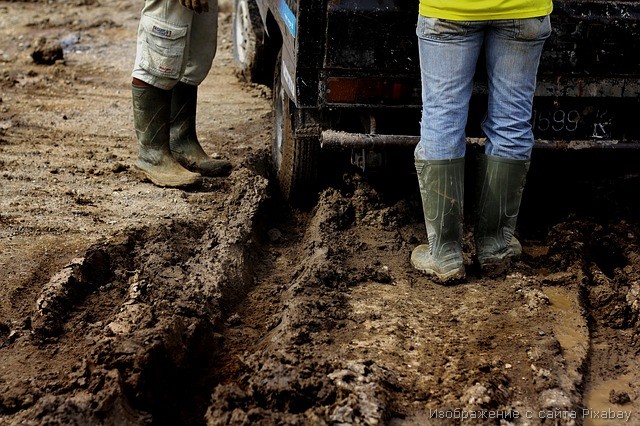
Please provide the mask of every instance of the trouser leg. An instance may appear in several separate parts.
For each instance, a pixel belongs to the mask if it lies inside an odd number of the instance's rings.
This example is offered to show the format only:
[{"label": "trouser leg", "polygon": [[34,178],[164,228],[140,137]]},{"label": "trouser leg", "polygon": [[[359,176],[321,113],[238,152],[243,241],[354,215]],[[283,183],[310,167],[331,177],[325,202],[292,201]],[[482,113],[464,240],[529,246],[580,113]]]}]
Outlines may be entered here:
[{"label": "trouser leg", "polygon": [[530,122],[532,111],[533,98],[535,93],[537,71],[544,42],[551,30],[548,17],[526,19],[498,21],[488,28],[485,43],[485,51],[487,71],[488,96],[487,115],[482,124],[483,131],[487,137],[485,154],[498,157],[529,160],[534,141]]},{"label": "trouser leg", "polygon": [[482,24],[460,23],[419,16],[417,29],[422,85],[422,113],[420,129],[420,141],[415,151],[415,160],[440,160],[464,157],[466,148],[465,128],[467,123],[469,103],[473,87],[473,79],[483,40]]}]

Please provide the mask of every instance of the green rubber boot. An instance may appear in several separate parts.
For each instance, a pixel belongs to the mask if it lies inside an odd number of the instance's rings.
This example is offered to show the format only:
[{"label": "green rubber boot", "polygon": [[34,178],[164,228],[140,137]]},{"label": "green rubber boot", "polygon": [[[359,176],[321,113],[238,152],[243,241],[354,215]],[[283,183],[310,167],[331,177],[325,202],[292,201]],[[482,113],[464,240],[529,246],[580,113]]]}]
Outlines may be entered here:
[{"label": "green rubber boot", "polygon": [[410,256],[413,267],[443,283],[459,280],[465,278],[464,260],[462,250],[463,209],[464,189],[464,157],[450,160],[415,160],[416,168],[422,201],[428,242],[415,248]]},{"label": "green rubber boot", "polygon": [[521,244],[514,236],[515,229],[527,173],[531,161],[497,157],[481,154],[479,161],[479,189],[478,214],[475,235],[476,250],[478,261],[482,270],[489,273],[502,273],[509,265],[512,258],[519,256],[522,252]]},{"label": "green rubber boot", "polygon": [[225,160],[219,160],[209,157],[204,151],[197,138],[196,131],[197,86],[190,85],[180,82],[172,89],[171,106],[171,116],[170,145],[172,154],[177,161],[186,168],[205,176],[221,176],[228,175],[232,168],[231,163]]},{"label": "green rubber boot", "polygon": [[152,86],[140,86],[132,85],[133,110],[134,114],[134,124],[139,146],[139,154],[135,166],[154,184],[164,187],[184,187],[194,185],[202,182],[199,174],[190,172],[178,163],[171,154],[169,143],[170,91],[163,90]]}]

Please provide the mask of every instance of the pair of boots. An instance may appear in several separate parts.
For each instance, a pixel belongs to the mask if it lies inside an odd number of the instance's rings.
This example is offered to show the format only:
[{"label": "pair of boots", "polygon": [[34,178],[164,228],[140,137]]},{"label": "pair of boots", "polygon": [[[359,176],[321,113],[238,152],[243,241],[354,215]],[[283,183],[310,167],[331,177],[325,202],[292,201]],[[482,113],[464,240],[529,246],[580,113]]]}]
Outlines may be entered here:
[{"label": "pair of boots", "polygon": [[232,164],[227,161],[212,159],[205,153],[197,139],[195,127],[196,121],[197,87],[179,82],[172,90],[164,90],[151,86],[142,86],[132,85],[134,124],[139,146],[139,155],[135,165],[152,183],[164,187],[184,187],[199,184],[204,176],[221,176],[229,173]]},{"label": "pair of boots", "polygon": [[[443,283],[463,279],[465,274],[462,246],[464,183],[464,158],[448,160],[416,160],[416,167],[421,195],[428,240],[428,244],[420,245],[413,250],[411,260],[412,266]],[[481,154],[479,162],[479,183],[477,220],[474,233],[477,258],[482,271],[491,274],[502,271],[510,259],[521,254],[522,248],[514,233],[526,176],[529,166],[529,161],[503,158]]]}]

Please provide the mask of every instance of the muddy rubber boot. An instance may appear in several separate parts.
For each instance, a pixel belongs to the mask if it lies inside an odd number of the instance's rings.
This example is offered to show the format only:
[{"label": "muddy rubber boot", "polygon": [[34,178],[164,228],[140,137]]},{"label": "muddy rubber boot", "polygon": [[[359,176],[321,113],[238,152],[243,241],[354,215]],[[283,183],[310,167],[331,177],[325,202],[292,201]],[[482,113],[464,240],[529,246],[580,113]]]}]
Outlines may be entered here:
[{"label": "muddy rubber boot", "polygon": [[510,265],[510,260],[522,254],[522,248],[520,243],[514,236],[515,229],[527,173],[529,168],[530,161],[497,157],[481,154],[479,160],[479,195],[476,227],[475,232],[476,253],[482,271],[490,275],[496,275],[505,272]]},{"label": "muddy rubber boot", "polygon": [[171,108],[171,116],[170,145],[172,154],[177,161],[186,168],[205,176],[221,176],[228,175],[232,168],[231,163],[225,160],[213,159],[206,154],[198,141],[196,133],[196,122],[197,86],[190,85],[180,82],[172,89]]},{"label": "muddy rubber boot", "polygon": [[463,208],[464,190],[464,158],[448,160],[415,160],[416,168],[422,201],[428,240],[428,244],[420,245],[414,249],[411,255],[411,262],[413,267],[433,277],[442,284],[464,279],[465,275],[464,260],[462,250]]},{"label": "muddy rubber boot", "polygon": [[163,90],[152,86],[140,86],[132,85],[134,124],[139,146],[139,154],[135,166],[154,184],[163,187],[186,187],[201,183],[201,176],[186,169],[177,162],[171,154],[169,143],[170,91]]}]

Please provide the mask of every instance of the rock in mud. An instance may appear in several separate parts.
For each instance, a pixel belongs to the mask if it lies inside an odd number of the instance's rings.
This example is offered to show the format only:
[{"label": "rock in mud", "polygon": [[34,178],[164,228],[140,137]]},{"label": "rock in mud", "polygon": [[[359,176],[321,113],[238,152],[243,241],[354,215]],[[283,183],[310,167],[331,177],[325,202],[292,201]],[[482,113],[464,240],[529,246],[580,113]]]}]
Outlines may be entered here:
[{"label": "rock in mud", "polygon": [[613,404],[623,405],[628,403],[632,401],[628,393],[623,391],[617,391],[613,389],[610,392],[609,397],[609,401]]},{"label": "rock in mud", "polygon": [[33,51],[31,54],[33,61],[38,64],[51,65],[64,59],[63,48],[60,43],[54,42],[49,42],[46,38],[42,37],[35,42]]}]

